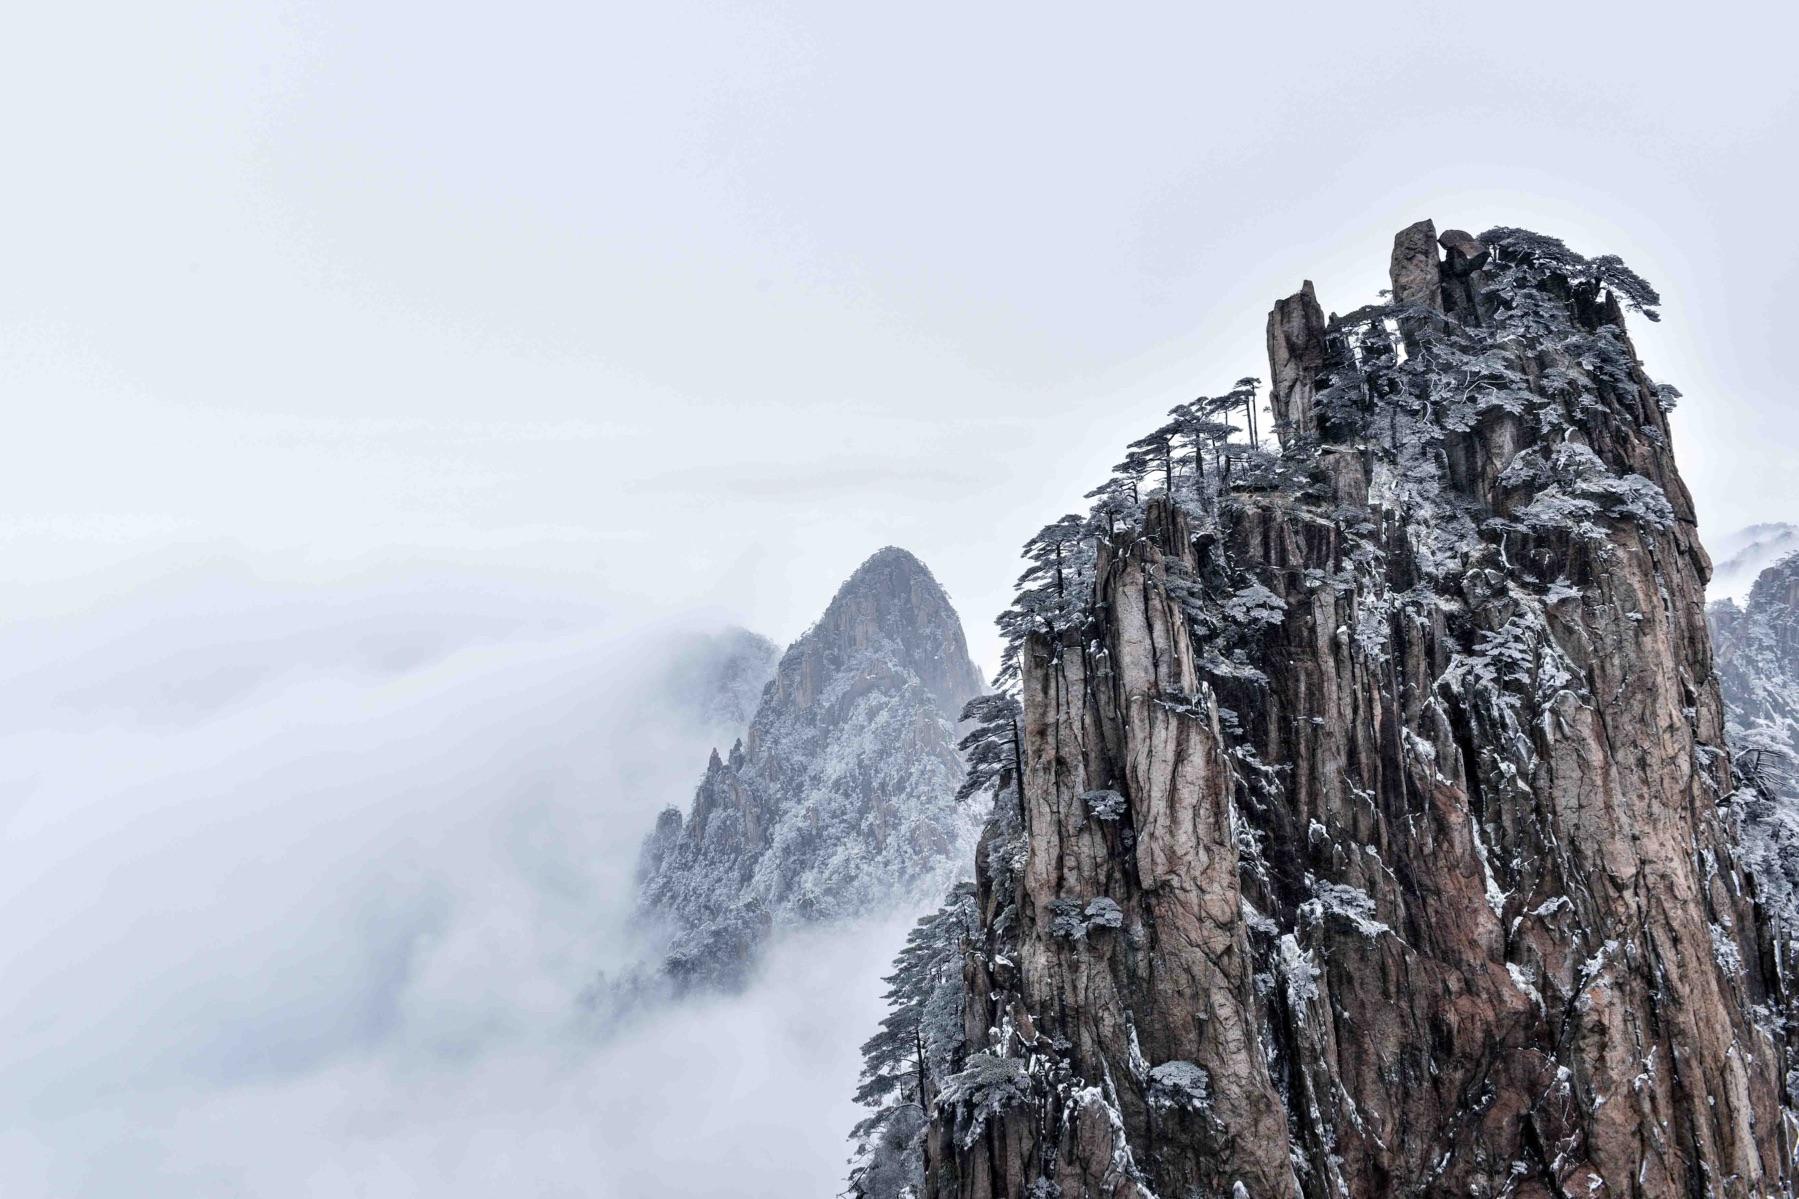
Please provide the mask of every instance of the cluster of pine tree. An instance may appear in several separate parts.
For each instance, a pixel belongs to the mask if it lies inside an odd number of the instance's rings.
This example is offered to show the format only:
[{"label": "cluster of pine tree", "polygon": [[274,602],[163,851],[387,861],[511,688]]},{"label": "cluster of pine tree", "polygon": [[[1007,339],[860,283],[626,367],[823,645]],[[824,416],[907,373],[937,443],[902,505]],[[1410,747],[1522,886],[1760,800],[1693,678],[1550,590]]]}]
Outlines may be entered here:
[{"label": "cluster of pine tree", "polygon": [[[967,774],[957,798],[992,795],[995,815],[983,845],[998,881],[1022,825],[1020,667],[1025,643],[1083,647],[1094,624],[1096,573],[1103,545],[1121,549],[1141,535],[1156,503],[1179,513],[1195,540],[1211,544],[1203,579],[1171,571],[1167,583],[1204,649],[1201,669],[1226,691],[1242,692],[1267,683],[1243,652],[1265,625],[1284,618],[1280,599],[1234,567],[1218,535],[1246,493],[1329,494],[1320,451],[1361,453],[1384,492],[1382,504],[1427,526],[1408,535],[1440,540],[1442,564],[1457,562],[1482,532],[1504,538],[1506,521],[1460,508],[1451,485],[1457,466],[1454,439],[1495,414],[1510,414],[1549,429],[1586,427],[1638,390],[1632,353],[1616,325],[1584,323],[1574,315],[1606,294],[1655,321],[1656,291],[1614,256],[1585,259],[1557,239],[1522,229],[1496,227],[1477,239],[1489,250],[1480,287],[1441,309],[1387,299],[1326,321],[1326,365],[1312,399],[1313,429],[1276,426],[1274,439],[1262,435],[1260,380],[1244,376],[1225,392],[1176,404],[1161,425],[1131,442],[1108,478],[1090,492],[1087,515],[1066,514],[1028,539],[1012,605],[997,620],[1004,646],[993,692],[970,702],[962,713]],[[918,1193],[930,1105],[974,1086],[962,1037],[961,959],[968,946],[1004,934],[1004,911],[980,928],[971,887],[963,887],[915,929],[887,981],[890,1014],[864,1049],[865,1071],[858,1099],[875,1110],[858,1128],[849,1195],[859,1199],[901,1199]],[[1594,516],[1629,516],[1662,526],[1672,519],[1660,488],[1641,476],[1613,474],[1588,448],[1573,443],[1551,455],[1526,450],[1510,466],[1542,497],[1513,521],[1603,539]],[[1337,517],[1364,547],[1357,569],[1378,574],[1385,554],[1364,509],[1343,508]],[[1232,753],[1243,785],[1250,790],[1279,784],[1245,744]],[[1525,377],[1535,357],[1572,360],[1581,369],[1559,378]],[[1354,631],[1363,652],[1384,653],[1380,629]],[[1673,387],[1649,385],[1665,412],[1679,396]]]}]

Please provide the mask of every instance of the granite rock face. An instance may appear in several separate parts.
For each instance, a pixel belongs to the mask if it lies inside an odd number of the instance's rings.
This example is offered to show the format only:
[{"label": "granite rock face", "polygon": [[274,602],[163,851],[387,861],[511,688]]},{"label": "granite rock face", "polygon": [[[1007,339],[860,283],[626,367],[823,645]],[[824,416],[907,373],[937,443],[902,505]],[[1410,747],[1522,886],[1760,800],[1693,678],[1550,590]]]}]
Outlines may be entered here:
[{"label": "granite rock face", "polygon": [[1448,230],[1439,236],[1438,241],[1445,251],[1444,268],[1451,277],[1463,278],[1484,267],[1490,259],[1490,250],[1480,241],[1463,230]]},{"label": "granite rock face", "polygon": [[1438,238],[1433,221],[1424,220],[1407,227],[1395,235],[1390,267],[1393,299],[1396,304],[1441,310],[1444,306],[1441,295],[1441,263],[1438,251]]},{"label": "granite rock face", "polygon": [[1089,605],[1080,621],[1031,632],[1020,645],[1023,747],[1015,818],[993,822],[977,855],[980,927],[964,954],[963,1042],[940,1087],[924,1136],[922,1193],[938,1199],[1357,1196],[1771,1196],[1791,1193],[1783,1008],[1769,921],[1737,846],[1734,773],[1703,604],[1709,568],[1670,446],[1665,393],[1644,375],[1624,328],[1624,307],[1652,305],[1654,292],[1612,258],[1589,259],[1522,229],[1446,234],[1447,266],[1429,221],[1395,239],[1392,306],[1324,320],[1310,285],[1270,313],[1271,405],[1285,445],[1272,468],[1219,494],[1198,477],[1144,495],[1137,522],[1095,534]]},{"label": "granite rock face", "polygon": [[741,985],[758,948],[774,927],[857,916],[903,900],[938,896],[953,879],[972,837],[970,816],[953,801],[962,770],[956,746],[956,721],[963,703],[983,690],[950,601],[922,563],[903,550],[888,547],[869,558],[842,587],[818,622],[783,654],[743,739],[724,757],[714,750],[688,815],[669,807],[642,846],[639,901],[646,919],[669,932],[661,971],[679,987]]},{"label": "granite rock face", "polygon": [[1725,598],[1707,607],[1728,723],[1729,739],[1740,783],[1735,801],[1742,828],[1742,848],[1780,943],[1766,947],[1763,955],[1782,967],[1785,986],[1792,990],[1799,937],[1799,553],[1774,562],[1758,575],[1743,606]]},{"label": "granite rock face", "polygon": [[1326,322],[1309,280],[1297,294],[1277,302],[1268,319],[1267,343],[1272,385],[1272,413],[1278,426],[1288,428],[1293,436],[1304,438],[1318,435],[1313,400],[1316,381],[1324,375],[1326,364]]}]

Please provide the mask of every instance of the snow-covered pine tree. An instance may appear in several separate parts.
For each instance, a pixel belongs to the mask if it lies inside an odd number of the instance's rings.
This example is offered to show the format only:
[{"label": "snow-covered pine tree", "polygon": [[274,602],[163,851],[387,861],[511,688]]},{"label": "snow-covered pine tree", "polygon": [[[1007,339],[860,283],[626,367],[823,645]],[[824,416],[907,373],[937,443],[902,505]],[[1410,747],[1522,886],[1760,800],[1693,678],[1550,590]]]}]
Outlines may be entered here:
[{"label": "snow-covered pine tree", "polygon": [[974,725],[958,744],[967,765],[966,774],[956,793],[959,802],[981,793],[999,794],[1015,788],[1019,768],[1021,735],[1019,725],[1023,710],[1014,696],[1001,690],[970,700],[960,716],[965,725]]},{"label": "snow-covered pine tree", "polygon": [[957,885],[942,907],[919,920],[894,961],[893,972],[885,978],[888,1012],[877,1033],[864,1044],[861,1084],[854,1098],[874,1110],[851,1133],[855,1145],[848,1194],[858,1199],[907,1199],[918,1194],[924,1168],[922,1140],[930,1108],[944,1084],[961,1066],[963,1044],[961,968],[965,943],[976,924],[973,884]]}]

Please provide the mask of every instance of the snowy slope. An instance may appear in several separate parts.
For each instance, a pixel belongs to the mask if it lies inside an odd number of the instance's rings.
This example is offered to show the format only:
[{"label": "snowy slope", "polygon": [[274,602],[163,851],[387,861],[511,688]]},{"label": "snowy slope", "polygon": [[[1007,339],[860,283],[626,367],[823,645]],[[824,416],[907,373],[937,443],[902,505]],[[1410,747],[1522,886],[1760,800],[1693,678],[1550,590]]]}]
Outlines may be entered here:
[{"label": "snowy slope", "polygon": [[1744,850],[1762,896],[1789,938],[1799,934],[1799,774],[1794,769],[1799,760],[1799,553],[1793,553],[1760,571],[1742,606],[1727,598],[1708,606],[1716,666],[1726,706],[1729,742],[1742,784],[1737,794]]},{"label": "snowy slope", "polygon": [[940,894],[971,846],[976,821],[953,801],[961,773],[955,725],[962,703],[982,690],[956,614],[930,572],[908,552],[890,547],[875,554],[844,584],[820,620],[786,652],[756,711],[747,738],[721,757],[715,750],[688,814],[667,808],[643,847],[640,899],[645,915],[667,930],[661,970],[678,985],[739,985],[772,929],[868,914],[900,902]]}]

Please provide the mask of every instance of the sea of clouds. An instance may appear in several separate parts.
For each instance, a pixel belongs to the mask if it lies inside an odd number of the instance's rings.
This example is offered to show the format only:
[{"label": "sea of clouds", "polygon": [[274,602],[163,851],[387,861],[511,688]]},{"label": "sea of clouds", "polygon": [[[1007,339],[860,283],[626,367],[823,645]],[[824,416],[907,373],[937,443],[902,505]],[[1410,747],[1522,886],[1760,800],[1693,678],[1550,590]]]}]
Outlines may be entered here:
[{"label": "sea of clouds", "polygon": [[737,732],[697,709],[671,668],[720,643],[713,631],[530,585],[415,570],[332,585],[278,585],[220,565],[191,571],[72,616],[13,624],[0,636],[0,962],[0,1193],[19,1199],[119,1196],[676,1196],[832,1194],[841,1186],[859,1045],[881,1014],[879,979],[912,914],[870,927],[800,934],[778,942],[749,993],[670,1005],[603,1035],[590,1007],[594,983],[641,951],[628,900],[638,842],[661,806],[687,803],[711,747]]}]

